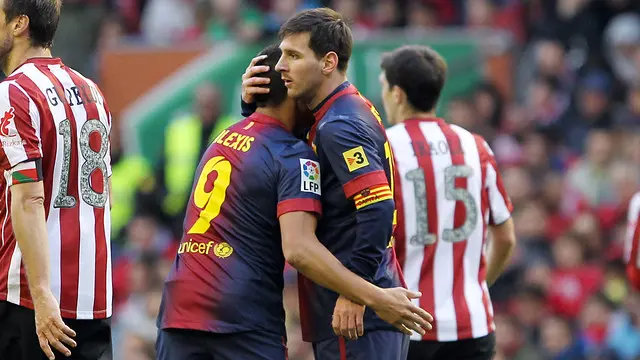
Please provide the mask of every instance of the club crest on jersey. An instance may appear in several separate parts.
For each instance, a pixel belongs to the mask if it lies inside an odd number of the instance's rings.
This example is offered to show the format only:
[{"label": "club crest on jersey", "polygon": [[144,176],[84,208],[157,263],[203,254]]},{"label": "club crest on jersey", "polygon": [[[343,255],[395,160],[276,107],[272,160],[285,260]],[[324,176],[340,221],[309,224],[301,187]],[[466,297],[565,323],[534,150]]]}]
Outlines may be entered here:
[{"label": "club crest on jersey", "polygon": [[316,194],[321,196],[320,177],[320,167],[318,162],[312,160],[306,159],[300,159],[301,177],[301,192],[308,192]]},{"label": "club crest on jersey", "polygon": [[15,111],[14,107],[10,107],[9,110],[5,111],[3,116],[0,120],[0,134],[4,137],[14,137],[18,135],[15,124]]},{"label": "club crest on jersey", "polygon": [[369,163],[363,148],[362,146],[359,146],[343,152],[343,156],[349,171],[352,172],[356,170],[360,169],[369,165]]}]

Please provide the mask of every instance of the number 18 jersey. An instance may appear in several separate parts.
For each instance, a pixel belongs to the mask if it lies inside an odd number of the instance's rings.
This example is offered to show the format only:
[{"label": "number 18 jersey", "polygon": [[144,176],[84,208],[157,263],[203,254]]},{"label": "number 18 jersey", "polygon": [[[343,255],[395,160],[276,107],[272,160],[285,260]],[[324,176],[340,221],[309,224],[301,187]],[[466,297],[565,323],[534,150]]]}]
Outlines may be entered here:
[{"label": "number 18 jersey", "polygon": [[48,237],[51,288],[60,305],[62,318],[95,319],[111,317],[112,292],[110,249],[110,211],[108,191],[108,178],[111,174],[109,143],[111,116],[104,98],[96,85],[55,58],[33,58],[24,63],[0,84],[0,166],[4,176],[0,177],[0,299],[23,306],[33,308],[22,259],[22,252],[15,239],[10,214],[11,204],[10,187],[25,182],[44,181],[44,206]]},{"label": "number 18 jersey", "polygon": [[[485,336],[494,330],[493,312],[485,278],[486,270],[484,248],[488,225],[501,224],[510,218],[512,206],[503,186],[493,154],[484,139],[459,127],[435,118],[410,119],[389,129],[387,134],[396,159],[396,187],[395,198],[398,211],[398,222],[396,230],[396,249],[408,288],[423,293],[422,297],[416,300],[420,306],[434,316],[433,330],[425,334],[423,340],[452,341]],[[421,340],[415,332],[411,340]]]}]

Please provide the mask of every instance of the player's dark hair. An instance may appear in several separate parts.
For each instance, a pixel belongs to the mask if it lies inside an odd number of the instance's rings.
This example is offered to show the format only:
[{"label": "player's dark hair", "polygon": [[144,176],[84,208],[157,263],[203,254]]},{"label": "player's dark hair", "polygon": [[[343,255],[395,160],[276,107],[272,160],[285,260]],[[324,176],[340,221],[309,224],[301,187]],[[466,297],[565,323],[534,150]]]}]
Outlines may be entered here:
[{"label": "player's dark hair", "polygon": [[289,35],[304,33],[309,33],[310,38],[309,42],[309,46],[318,58],[321,58],[330,52],[336,52],[338,59],[338,63],[337,67],[339,71],[345,72],[351,55],[353,43],[352,32],[347,22],[340,13],[328,8],[317,8],[303,11],[292,17],[283,24],[279,32],[279,38],[282,39]]},{"label": "player's dark hair", "polygon": [[277,45],[270,45],[261,51],[258,55],[267,55],[266,59],[264,59],[256,63],[256,65],[265,65],[270,67],[269,71],[255,76],[265,77],[270,79],[270,83],[260,86],[267,87],[271,90],[266,94],[256,94],[254,97],[257,107],[272,106],[278,106],[287,98],[287,89],[280,73],[275,70],[276,65],[281,56],[282,52]]},{"label": "player's dark hair", "polygon": [[427,46],[409,45],[399,48],[389,53],[383,55],[381,67],[384,72],[390,88],[397,86],[406,92],[409,104],[419,111],[428,112],[433,110],[436,106],[439,99],[446,80],[447,65],[444,59],[434,50]]},{"label": "player's dark hair", "polygon": [[28,29],[31,46],[46,48],[51,48],[53,44],[53,40],[57,29],[60,14],[61,0],[5,0],[3,10],[5,13],[7,23],[16,17],[22,15],[29,17],[29,24]]}]

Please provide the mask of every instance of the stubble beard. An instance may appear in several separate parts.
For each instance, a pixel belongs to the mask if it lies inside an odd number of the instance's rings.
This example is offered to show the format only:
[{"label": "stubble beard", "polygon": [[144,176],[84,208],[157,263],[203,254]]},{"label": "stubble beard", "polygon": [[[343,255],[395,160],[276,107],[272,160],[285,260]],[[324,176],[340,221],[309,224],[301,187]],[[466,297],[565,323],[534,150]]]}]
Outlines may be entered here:
[{"label": "stubble beard", "polygon": [[[13,38],[10,34],[6,34],[5,39],[0,46],[0,69],[4,70],[6,66],[13,48]],[[9,74],[5,74],[6,76],[11,75]]]}]

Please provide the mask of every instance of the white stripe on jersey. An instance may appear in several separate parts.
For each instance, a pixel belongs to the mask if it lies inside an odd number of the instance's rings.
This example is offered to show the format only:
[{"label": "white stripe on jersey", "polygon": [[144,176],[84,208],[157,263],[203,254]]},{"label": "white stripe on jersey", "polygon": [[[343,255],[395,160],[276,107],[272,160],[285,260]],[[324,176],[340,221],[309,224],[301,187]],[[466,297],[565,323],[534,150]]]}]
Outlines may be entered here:
[{"label": "white stripe on jersey", "polygon": [[[95,219],[93,215],[94,208],[81,199],[77,199],[77,204],[80,208],[80,234],[81,240],[79,246],[80,251],[79,258],[80,263],[79,268],[77,308],[77,315],[78,319],[93,318],[93,313],[95,286],[96,256]],[[81,143],[80,130],[85,122],[89,120],[84,106],[71,106],[76,130],[76,142],[73,146],[77,149],[81,149]],[[71,77],[58,65],[49,65],[49,68],[53,75],[60,80],[62,84],[73,84]],[[78,150],[79,166],[82,166],[82,153]],[[82,197],[81,181],[78,181],[78,186],[77,191]]]},{"label": "white stripe on jersey", "polygon": [[[413,152],[411,141],[407,132],[403,126],[395,126],[388,129],[387,133],[395,158],[396,171],[400,174],[404,175],[411,170],[419,168],[416,156],[398,156],[398,154],[409,154]],[[407,287],[413,291],[419,291],[419,286],[421,275],[421,267],[424,260],[424,251],[419,251],[413,250],[410,241],[410,236],[407,236],[405,241],[406,253],[406,260],[402,269]],[[403,176],[402,183],[402,195],[403,203],[406,208],[415,207],[415,195],[414,183],[410,181],[405,181]],[[405,227],[405,234],[415,234],[417,231],[416,226],[417,222],[416,217],[416,210],[408,211],[404,214],[404,224],[399,223],[396,225]],[[411,336],[411,340],[421,341],[421,336],[414,331]],[[420,298],[412,299],[412,301],[416,306],[420,306]]]},{"label": "white stripe on jersey", "polygon": [[[627,216],[627,228],[625,240],[624,245],[624,257],[625,263],[629,264],[633,264],[635,261],[635,267],[640,269],[640,251],[637,252],[638,256],[634,259],[631,259],[631,255],[633,250],[634,241],[634,237],[635,231],[637,226],[639,226],[638,221],[640,214],[640,192],[637,192],[632,198],[629,205]],[[640,246],[640,243],[637,245]]]}]

